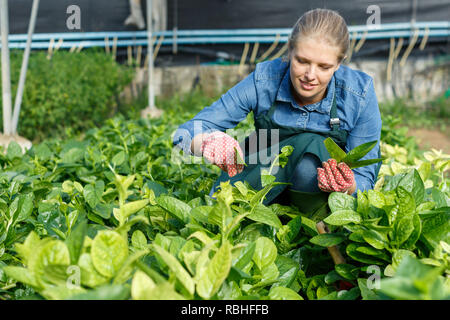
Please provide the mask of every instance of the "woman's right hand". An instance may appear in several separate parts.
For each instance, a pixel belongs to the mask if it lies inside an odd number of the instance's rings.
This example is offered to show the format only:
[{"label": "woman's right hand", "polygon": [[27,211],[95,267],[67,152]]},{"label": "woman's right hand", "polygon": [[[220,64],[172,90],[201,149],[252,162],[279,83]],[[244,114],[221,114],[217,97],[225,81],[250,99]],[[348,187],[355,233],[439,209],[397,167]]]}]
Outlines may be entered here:
[{"label": "woman's right hand", "polygon": [[241,158],[243,159],[243,153],[239,145],[238,141],[225,133],[220,131],[215,131],[215,132],[204,134],[200,149],[201,153],[207,160],[216,165],[227,173],[231,178],[237,174],[242,172],[244,168],[244,164],[238,164],[238,160],[235,152],[235,148],[237,149]]}]

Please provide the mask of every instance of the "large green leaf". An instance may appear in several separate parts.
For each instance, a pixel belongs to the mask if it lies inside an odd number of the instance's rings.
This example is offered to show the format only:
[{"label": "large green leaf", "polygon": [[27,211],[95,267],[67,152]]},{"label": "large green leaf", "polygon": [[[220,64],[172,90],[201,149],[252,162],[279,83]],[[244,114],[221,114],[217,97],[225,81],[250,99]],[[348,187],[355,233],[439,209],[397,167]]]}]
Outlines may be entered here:
[{"label": "large green leaf", "polygon": [[279,275],[277,279],[276,285],[284,287],[291,287],[295,280],[299,271],[300,267],[299,263],[295,260],[285,256],[278,255],[275,263],[279,272]]},{"label": "large green leaf", "polygon": [[256,247],[256,243],[254,241],[249,243],[243,248],[239,251],[239,255],[234,259],[233,260],[233,266],[241,270],[251,262],[255,252]]},{"label": "large green leaf", "polygon": [[338,192],[334,192],[329,195],[328,202],[328,204],[331,210],[331,212],[334,212],[340,210],[356,210],[357,208],[357,200],[353,197],[344,193]]},{"label": "large green leaf", "polygon": [[92,262],[91,254],[87,253],[80,254],[78,261],[78,265],[81,270],[81,283],[86,286],[93,288],[105,284],[109,279],[109,277],[105,277],[96,270]]},{"label": "large green leaf", "polygon": [[189,205],[182,201],[173,197],[168,196],[164,195],[160,195],[162,196],[156,198],[156,201],[159,206],[164,209],[168,212],[173,216],[181,221],[186,223],[189,222],[189,212],[191,211],[191,207]]},{"label": "large green leaf", "polygon": [[397,221],[395,225],[394,232],[394,243],[398,246],[399,246],[405,242],[410,236],[414,230],[413,215],[407,215]]},{"label": "large green leaf", "polygon": [[381,250],[387,247],[388,246],[387,237],[383,234],[374,230],[364,230],[362,234],[363,237],[365,241],[373,247],[377,249]]},{"label": "large green leaf", "polygon": [[439,243],[440,241],[444,241],[450,244],[450,207],[446,207],[445,209],[442,208],[437,210],[439,213],[433,215],[422,219],[422,237],[426,244],[428,244],[431,248],[435,248]]},{"label": "large green leaf", "polygon": [[92,241],[91,252],[92,261],[95,268],[102,275],[109,278],[113,277],[121,267],[128,255],[128,245],[124,238],[121,235],[114,231],[108,230],[101,230]]},{"label": "large green leaf", "polygon": [[69,299],[73,296],[80,294],[86,293],[86,290],[80,287],[75,286],[71,287],[68,287],[68,286],[64,284],[62,285],[50,287],[46,287],[41,293],[46,299],[53,300],[64,300]]},{"label": "large green leaf", "polygon": [[205,271],[199,280],[197,284],[197,292],[202,298],[207,299],[211,298],[212,296],[216,294],[220,287],[227,277],[230,271],[232,261],[231,250],[231,246],[228,241],[225,241],[216,253],[212,259],[209,263]]},{"label": "large green leaf", "polygon": [[339,210],[334,212],[326,218],[325,217],[324,222],[329,223],[327,224],[339,226],[344,225],[351,223],[360,223],[362,221],[360,214],[353,210]]},{"label": "large green leaf", "polygon": [[412,195],[414,199],[416,205],[418,205],[422,202],[424,198],[425,192],[424,184],[420,176],[419,172],[415,169],[414,169],[410,171],[400,180],[399,185],[397,186],[402,187]]},{"label": "large green leaf", "polygon": [[375,257],[367,255],[362,253],[357,250],[359,246],[358,245],[354,243],[350,243],[346,248],[346,252],[348,256],[349,256],[353,259],[360,262],[371,265],[371,264],[378,265],[383,265],[386,263],[381,260],[375,258]]},{"label": "large green leaf", "polygon": [[368,142],[358,146],[348,152],[344,158],[340,161],[347,163],[353,163],[362,158],[376,146],[378,142],[377,140],[369,142]]},{"label": "large green leaf", "polygon": [[84,187],[83,191],[83,195],[86,200],[86,201],[90,206],[91,208],[95,208],[100,202],[101,201],[104,189],[104,182],[101,180],[95,182],[95,185],[89,184]]},{"label": "large green leaf", "polygon": [[135,300],[149,300],[152,291],[155,289],[156,285],[154,281],[146,274],[140,270],[137,270],[133,277],[131,289],[131,295],[134,301]]},{"label": "large green leaf", "polygon": [[[29,266],[35,259],[37,255],[39,250],[38,250],[41,245],[43,245],[44,241],[41,241],[38,235],[32,230],[28,235],[24,242],[25,243],[17,243],[14,245],[16,250],[18,254],[21,258],[25,266]],[[49,237],[47,241],[51,240]]]},{"label": "large green leaf", "polygon": [[412,248],[416,243],[420,237],[420,236],[422,232],[422,223],[420,218],[418,214],[414,214],[412,217],[413,225],[414,229],[410,236],[409,237],[403,245],[406,248]]},{"label": "large green leaf", "polygon": [[347,163],[350,168],[353,169],[361,167],[364,167],[372,164],[381,162],[382,161],[386,159],[384,158],[377,158],[373,159],[363,160],[355,162],[351,162]]},{"label": "large green leaf", "polygon": [[275,245],[269,238],[265,237],[259,237],[256,241],[256,246],[253,258],[253,260],[260,270],[274,262],[277,256],[277,249]]},{"label": "large green leaf", "polygon": [[281,222],[275,213],[269,208],[260,203],[259,203],[253,208],[252,212],[246,217],[254,221],[263,223],[272,226],[276,228],[280,228],[282,226]]},{"label": "large green leaf", "polygon": [[339,275],[348,280],[355,280],[357,277],[359,268],[349,264],[342,264],[344,263],[335,265],[335,270]]},{"label": "large green leaf", "polygon": [[330,247],[338,244],[342,242],[346,239],[346,236],[343,234],[329,233],[325,233],[327,234],[320,234],[310,239],[310,242],[317,245],[325,247]]},{"label": "large green leaf", "polygon": [[361,217],[368,218],[370,203],[366,192],[362,192],[362,191],[358,189],[357,192],[357,207],[356,211],[360,213],[363,216]]},{"label": "large green leaf", "polygon": [[145,249],[148,247],[147,243],[147,239],[142,231],[138,230],[137,230],[133,232],[131,240],[132,246],[137,249],[142,250],[140,249]]},{"label": "large green leaf", "polygon": [[70,234],[66,239],[65,242],[69,250],[70,256],[71,264],[77,264],[79,258],[83,247],[85,237],[87,234],[87,224],[86,220],[83,220],[74,228]]},{"label": "large green leaf", "polygon": [[133,214],[134,214],[148,205],[149,201],[148,199],[143,199],[145,200],[138,200],[126,203],[120,208],[114,208],[113,211],[114,215],[117,220],[123,224],[128,217]]},{"label": "large green leaf", "polygon": [[269,296],[270,300],[304,300],[300,295],[291,289],[284,287],[279,286],[275,287],[272,287],[270,291],[269,292]]},{"label": "large green leaf", "polygon": [[70,263],[70,256],[69,251],[65,243],[59,240],[51,240],[41,247],[38,254],[36,261],[29,267],[35,275],[36,279],[39,283],[43,284],[43,277],[46,272],[46,267],[53,265],[60,265],[69,267]]},{"label": "large green leaf", "polygon": [[414,214],[416,207],[415,201],[413,195],[404,188],[402,186],[398,186],[396,190],[397,195],[396,202],[399,206],[399,209],[397,214],[397,218],[396,220],[400,219],[406,215],[410,215]]},{"label": "large green leaf", "polygon": [[378,208],[382,208],[386,205],[386,201],[383,193],[379,191],[373,190],[368,190],[368,198],[370,205],[371,205]]},{"label": "large green leaf", "polygon": [[358,288],[359,287],[361,291],[361,295],[363,300],[380,300],[380,298],[374,290],[369,288],[367,285],[368,279],[358,278],[357,280],[358,284]]},{"label": "large green leaf", "polygon": [[[23,194],[16,197],[12,204],[10,206],[10,216],[13,216],[13,220],[15,223],[26,220],[28,218],[29,218],[32,212],[34,206],[33,205],[34,197],[33,193],[29,193],[27,194]],[[11,212],[11,211],[15,211],[16,212]],[[14,207],[15,204],[15,209]]]},{"label": "large green leaf", "polygon": [[345,151],[340,148],[334,141],[334,140],[329,137],[324,140],[324,142],[325,146],[331,158],[335,159],[338,163],[342,161],[346,156],[346,155]]},{"label": "large green leaf", "polygon": [[13,160],[15,158],[21,158],[23,154],[22,149],[19,144],[15,141],[14,140],[10,142],[7,148],[6,156],[9,160]]},{"label": "large green leaf", "polygon": [[71,297],[70,296],[70,300],[124,300],[128,299],[130,295],[130,291],[128,287],[124,285],[104,285],[106,286],[99,287],[94,290],[88,291],[84,293],[78,294]]},{"label": "large green leaf", "polygon": [[194,294],[195,286],[194,281],[190,275],[175,257],[167,251],[161,247],[155,244],[152,244],[152,248],[157,254],[164,262],[169,268],[187,291],[192,295]]},{"label": "large green leaf", "polygon": [[[151,286],[150,281],[146,281],[142,282],[142,277],[140,276],[135,277],[137,278],[133,278],[131,295],[134,300],[185,300],[185,298],[175,291],[173,285],[166,281],[160,284],[156,284],[155,286]],[[150,279],[149,277],[146,279]]]},{"label": "large green leaf", "polygon": [[21,267],[13,266],[5,266],[2,270],[11,278],[22,283],[30,286],[36,288],[40,286],[36,280],[35,276],[34,275],[29,269]]}]

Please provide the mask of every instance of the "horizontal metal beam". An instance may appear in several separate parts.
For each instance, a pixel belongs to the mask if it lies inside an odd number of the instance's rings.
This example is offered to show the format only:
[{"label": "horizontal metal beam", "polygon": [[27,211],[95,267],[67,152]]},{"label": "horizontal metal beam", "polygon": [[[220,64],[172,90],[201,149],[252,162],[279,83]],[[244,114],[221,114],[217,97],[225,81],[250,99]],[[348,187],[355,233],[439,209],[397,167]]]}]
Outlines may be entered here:
[{"label": "horizontal metal beam", "polygon": [[[272,29],[232,29],[210,30],[178,30],[176,35],[178,39],[185,38],[202,37],[210,37],[214,38],[221,37],[267,36],[273,36],[288,37],[291,31],[291,28],[276,28]],[[32,41],[48,41],[52,39],[75,40],[81,41],[86,40],[102,40],[106,38],[113,39],[113,38],[122,39],[147,39],[147,31],[137,31],[133,32],[92,32],[74,33],[70,32],[64,33],[49,33],[33,34]],[[414,24],[408,23],[398,23],[382,24],[377,27],[369,25],[351,26],[348,27],[351,38],[353,33],[366,32],[376,34],[390,31],[399,32],[397,31],[412,32],[416,29],[442,30],[450,31],[450,22],[446,21],[438,22],[418,22]],[[15,42],[26,41],[27,34],[13,34],[8,37],[10,42]],[[173,37],[173,31],[162,31],[158,32],[153,32],[154,36],[159,37],[163,36],[169,38]]]},{"label": "horizontal metal beam", "polygon": [[[258,37],[247,36],[239,37],[233,36],[231,37],[199,37],[179,38],[176,40],[177,44],[184,45],[209,44],[231,44],[254,43],[272,43],[276,41],[278,37],[270,36],[256,36]],[[85,48],[92,47],[105,47],[107,44],[105,40],[84,40],[80,41],[64,41],[60,46],[61,49],[65,49],[75,47],[81,47]],[[402,31],[400,32],[380,32],[376,34],[367,34],[366,39],[370,40],[396,38],[408,38],[413,34],[408,31]],[[135,40],[125,39],[117,41],[117,47],[138,46],[140,45],[145,46],[147,45],[147,39],[137,39]],[[428,32],[428,37],[450,37],[450,30],[433,30]],[[31,46],[34,49],[46,49],[50,46],[50,41],[40,41],[38,42],[33,42]],[[25,49],[26,43],[24,42],[9,42],[9,48],[16,49]],[[161,45],[171,45],[175,42],[173,38],[162,39]],[[286,43],[288,39],[287,35],[278,38],[279,43]],[[427,33],[423,30],[418,32],[418,38],[422,37]],[[359,34],[354,38],[359,39],[363,36]],[[109,41],[108,45],[112,46],[112,41]],[[54,46],[57,44],[54,41]]]}]

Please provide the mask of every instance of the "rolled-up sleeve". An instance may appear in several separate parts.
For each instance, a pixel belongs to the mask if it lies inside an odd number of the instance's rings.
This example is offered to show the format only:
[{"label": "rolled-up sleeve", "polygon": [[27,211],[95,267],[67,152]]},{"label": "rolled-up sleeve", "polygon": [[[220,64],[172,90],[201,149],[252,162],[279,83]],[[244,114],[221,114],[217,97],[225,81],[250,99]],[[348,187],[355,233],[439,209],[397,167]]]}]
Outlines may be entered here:
[{"label": "rolled-up sleeve", "polygon": [[[374,148],[361,159],[362,160],[378,158],[380,155],[380,147],[379,143],[380,139],[382,123],[379,107],[373,84],[373,80],[371,79],[367,86],[367,92],[364,99],[362,100],[360,112],[355,127],[349,133],[347,140],[347,152],[352,149],[364,143],[376,140],[379,141]],[[351,195],[356,196],[358,189],[362,191],[372,189],[374,187],[377,177],[379,162],[371,165],[353,169],[356,183],[356,191]]]},{"label": "rolled-up sleeve", "polygon": [[253,72],[229,90],[210,106],[206,107],[193,118],[185,123],[179,126],[173,137],[173,145],[179,147],[188,155],[192,155],[191,148],[191,141],[197,134],[215,131],[224,131],[235,126],[240,122],[244,120],[249,112],[253,110],[257,103],[257,97],[254,79],[254,74]]}]

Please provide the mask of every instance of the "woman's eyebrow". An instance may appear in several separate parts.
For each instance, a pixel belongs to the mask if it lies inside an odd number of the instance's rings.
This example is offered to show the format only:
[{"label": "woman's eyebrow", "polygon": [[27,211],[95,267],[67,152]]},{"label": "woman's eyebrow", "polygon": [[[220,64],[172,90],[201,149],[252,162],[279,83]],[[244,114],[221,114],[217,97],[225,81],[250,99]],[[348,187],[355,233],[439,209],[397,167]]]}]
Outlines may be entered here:
[{"label": "woman's eyebrow", "polygon": [[[306,58],[299,55],[295,55],[295,57],[299,60],[303,60],[307,62],[310,62],[310,60]],[[331,67],[334,65],[332,64],[319,62],[318,64],[325,67]]]}]

